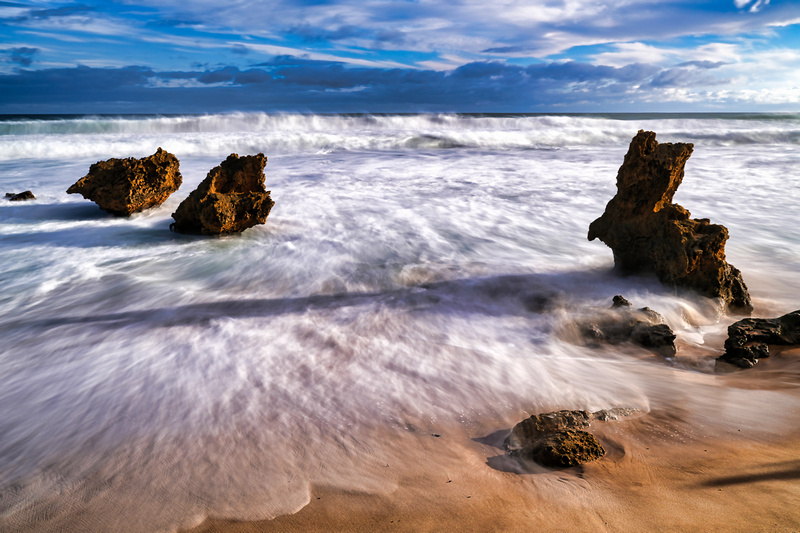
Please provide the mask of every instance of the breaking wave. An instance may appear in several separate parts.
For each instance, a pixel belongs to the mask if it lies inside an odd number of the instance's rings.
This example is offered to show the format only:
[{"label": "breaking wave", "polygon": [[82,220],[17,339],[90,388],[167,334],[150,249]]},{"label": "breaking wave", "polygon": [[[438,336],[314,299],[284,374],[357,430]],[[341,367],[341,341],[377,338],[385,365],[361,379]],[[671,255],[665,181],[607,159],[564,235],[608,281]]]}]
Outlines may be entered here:
[{"label": "breaking wave", "polygon": [[164,116],[53,116],[40,118],[9,115],[0,120],[0,158],[15,159],[66,156],[144,155],[152,152],[156,144],[182,155],[223,155],[234,152],[294,153],[298,152],[377,151],[432,149],[553,149],[601,145],[624,146],[635,131],[642,128],[659,131],[659,141],[686,140],[716,146],[759,144],[800,144],[800,115],[737,114],[699,115],[471,115],[449,114],[387,115],[328,115],[231,113],[227,114]]}]

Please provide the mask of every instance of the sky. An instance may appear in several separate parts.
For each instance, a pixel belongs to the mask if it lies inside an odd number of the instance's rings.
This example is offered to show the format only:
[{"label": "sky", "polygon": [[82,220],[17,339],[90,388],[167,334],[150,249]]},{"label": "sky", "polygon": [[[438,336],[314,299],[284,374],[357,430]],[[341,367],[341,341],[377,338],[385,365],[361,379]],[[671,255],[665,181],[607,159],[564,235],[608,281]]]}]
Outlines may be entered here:
[{"label": "sky", "polygon": [[337,112],[800,112],[800,0],[363,0],[133,0],[112,3],[100,1],[0,0],[0,114],[108,113],[196,113],[242,111],[333,113]]}]

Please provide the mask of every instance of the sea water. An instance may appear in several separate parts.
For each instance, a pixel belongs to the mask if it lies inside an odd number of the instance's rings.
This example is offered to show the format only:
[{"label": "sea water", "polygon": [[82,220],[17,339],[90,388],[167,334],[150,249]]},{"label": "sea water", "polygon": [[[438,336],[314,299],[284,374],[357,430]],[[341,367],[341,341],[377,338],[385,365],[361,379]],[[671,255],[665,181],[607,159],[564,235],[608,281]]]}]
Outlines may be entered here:
[{"label": "sea water", "polygon": [[[615,177],[631,138],[641,129],[657,131],[659,142],[691,142],[696,145],[675,200],[694,214],[728,227],[727,259],[742,271],[759,316],[776,316],[800,307],[800,115],[301,115],[227,114],[195,116],[3,117],[0,123],[0,193],[33,190],[36,201],[0,204],[0,529],[143,531],[171,530],[196,524],[206,516],[257,519],[297,511],[309,501],[310,486],[325,485],[352,490],[383,490],[375,465],[386,461],[380,435],[461,427],[466,438],[509,427],[528,414],[554,409],[649,408],[685,393],[686,409],[705,398],[702,410],[719,418],[735,409],[742,423],[762,424],[758,409],[776,400],[769,392],[748,392],[752,413],[706,381],[681,394],[668,386],[679,376],[711,375],[730,318],[716,301],[666,287],[649,277],[617,277],[609,248],[586,238],[588,227],[615,193]],[[201,237],[170,233],[171,212],[228,154],[267,154],[266,183],[276,204],[266,223],[235,236]],[[160,207],[117,219],[67,189],[99,159],[148,156],[160,147],[178,156],[184,185]],[[669,361],[626,347],[588,348],[568,333],[574,320],[608,306],[616,293],[661,313],[678,336],[679,356]]]}]

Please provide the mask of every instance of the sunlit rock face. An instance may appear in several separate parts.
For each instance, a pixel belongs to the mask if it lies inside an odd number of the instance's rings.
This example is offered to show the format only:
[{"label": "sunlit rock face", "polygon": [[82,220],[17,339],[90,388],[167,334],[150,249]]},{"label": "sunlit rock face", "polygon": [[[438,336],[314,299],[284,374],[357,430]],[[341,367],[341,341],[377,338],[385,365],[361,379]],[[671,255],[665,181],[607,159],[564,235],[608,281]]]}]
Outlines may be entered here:
[{"label": "sunlit rock face", "polygon": [[85,198],[95,202],[102,209],[117,216],[129,216],[133,213],[160,205],[174,192],[179,188],[182,182],[182,177],[179,171],[179,160],[172,154],[159,148],[154,155],[140,159],[130,158],[120,159],[114,158],[92,164],[88,174],[79,180],[66,191],[71,194],[80,193]]},{"label": "sunlit rock face", "polygon": [[180,205],[172,216],[175,220],[171,227],[175,231],[183,233],[211,235],[237,233],[256,225],[265,223],[267,217],[274,204],[264,186],[264,169],[268,159],[260,152],[258,155],[240,157],[236,154],[232,154],[218,166],[213,168],[197,188]]},{"label": "sunlit rock face", "polygon": [[692,219],[689,211],[671,201],[684,176],[684,167],[693,150],[692,143],[658,143],[654,132],[639,131],[633,139],[617,176],[617,194],[608,203],[602,216],[590,224],[588,236],[589,240],[600,239],[613,250],[616,268],[624,272],[653,272],[666,285],[691,289],[711,298],[721,298],[732,312],[739,314],[750,314],[752,307],[750,296],[739,270],[726,262],[724,248],[729,232],[724,226],[710,223],[709,219]]},{"label": "sunlit rock face", "polygon": [[596,460],[605,455],[605,451],[594,436],[583,429],[589,426],[595,415],[583,410],[573,411],[562,410],[562,411],[534,415],[516,425],[504,443],[504,447],[512,457],[531,460],[548,467],[569,467]]}]

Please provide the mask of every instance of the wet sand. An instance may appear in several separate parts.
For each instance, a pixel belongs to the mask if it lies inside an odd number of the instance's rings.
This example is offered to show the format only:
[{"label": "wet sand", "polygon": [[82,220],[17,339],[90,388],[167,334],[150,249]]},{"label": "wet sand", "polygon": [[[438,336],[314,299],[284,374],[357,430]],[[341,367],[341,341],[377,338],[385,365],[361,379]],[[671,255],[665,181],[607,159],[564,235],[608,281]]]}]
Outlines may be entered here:
[{"label": "wet sand", "polygon": [[608,452],[599,462],[558,470],[520,464],[506,457],[500,445],[510,428],[454,428],[437,435],[423,430],[387,433],[386,438],[394,452],[391,461],[384,465],[391,489],[364,494],[321,486],[311,486],[308,504],[296,513],[265,521],[245,522],[208,518],[190,533],[229,533],[289,531],[800,531],[800,350],[793,349],[763,361],[754,369],[725,376],[690,375],[690,379],[713,380],[732,401],[767,394],[775,406],[762,412],[764,425],[741,420],[734,403],[711,422],[682,407],[683,399],[663,400],[645,415],[615,422],[594,422],[591,429]]}]

